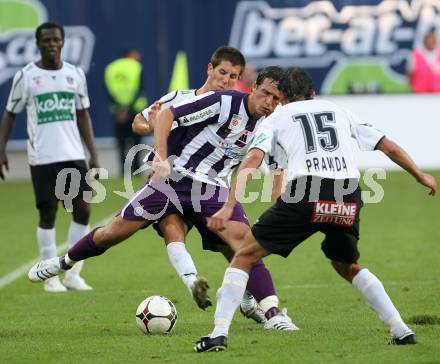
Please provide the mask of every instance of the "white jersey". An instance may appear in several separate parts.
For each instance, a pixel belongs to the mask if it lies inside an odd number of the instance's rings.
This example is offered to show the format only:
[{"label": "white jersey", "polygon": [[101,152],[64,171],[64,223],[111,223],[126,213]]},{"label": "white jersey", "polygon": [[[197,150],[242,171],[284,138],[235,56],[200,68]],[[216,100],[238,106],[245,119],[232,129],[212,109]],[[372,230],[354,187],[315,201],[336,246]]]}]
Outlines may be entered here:
[{"label": "white jersey", "polygon": [[15,75],[6,108],[7,111],[16,114],[22,112],[25,107],[27,112],[28,160],[30,165],[38,165],[73,160],[83,160],[85,156],[77,124],[76,109],[85,109],[90,107],[85,76],[82,70],[64,61],[60,70],[47,70],[39,68],[34,62],[27,65]]},{"label": "white jersey", "polygon": [[309,100],[305,101],[293,102],[279,108],[261,123],[257,131],[256,136],[250,148],[257,148],[267,153],[271,151],[276,153],[277,160],[287,160],[287,180],[293,180],[301,176],[313,175],[331,179],[359,178],[360,174],[355,159],[356,152],[352,137],[356,140],[359,149],[365,151],[372,151],[384,136],[382,132],[363,122],[349,112],[328,101],[322,100]]}]

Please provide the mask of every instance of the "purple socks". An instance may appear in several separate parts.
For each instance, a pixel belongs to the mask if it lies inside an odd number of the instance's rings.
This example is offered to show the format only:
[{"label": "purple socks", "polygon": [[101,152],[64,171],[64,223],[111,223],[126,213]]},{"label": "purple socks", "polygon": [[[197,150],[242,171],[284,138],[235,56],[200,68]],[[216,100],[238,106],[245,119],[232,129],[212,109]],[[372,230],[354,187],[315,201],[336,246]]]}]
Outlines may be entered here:
[{"label": "purple socks", "polygon": [[255,299],[259,302],[263,299],[269,296],[276,295],[273,283],[270,272],[265,266],[261,259],[252,269],[249,274],[249,278],[246,289],[253,295]]},{"label": "purple socks", "polygon": [[70,259],[76,262],[89,258],[89,257],[98,256],[104,253],[108,248],[98,246],[94,243],[93,238],[95,231],[99,228],[95,228],[76,243],[73,247],[68,250],[68,255]]}]

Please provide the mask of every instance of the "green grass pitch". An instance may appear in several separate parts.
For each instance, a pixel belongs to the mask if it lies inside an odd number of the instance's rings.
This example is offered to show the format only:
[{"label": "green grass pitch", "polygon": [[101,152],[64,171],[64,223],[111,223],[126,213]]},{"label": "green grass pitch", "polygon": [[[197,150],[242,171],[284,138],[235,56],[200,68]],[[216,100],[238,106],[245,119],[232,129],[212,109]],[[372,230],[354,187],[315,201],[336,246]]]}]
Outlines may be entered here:
[{"label": "green grass pitch", "polygon": [[[419,345],[404,347],[386,346],[388,332],[357,292],[334,273],[319,248],[323,236],[316,235],[304,243],[286,259],[274,256],[267,259],[266,263],[271,270],[281,302],[301,330],[293,333],[268,332],[237,313],[232,324],[228,352],[200,354],[192,353],[193,342],[202,335],[209,333],[213,326],[213,307],[206,312],[198,309],[168,262],[165,246],[152,229],[145,229],[100,257],[87,260],[82,274],[95,289],[90,292],[44,293],[42,284],[31,284],[24,275],[0,289],[0,363],[9,363],[293,363],[440,363],[440,266],[439,197],[433,198],[406,173],[387,173],[387,179],[382,183],[386,194],[380,204],[366,204],[361,215],[360,263],[366,266],[380,278],[401,313],[418,335]],[[27,182],[1,182],[0,187],[0,279],[38,256],[36,237],[37,216],[31,184]],[[145,297],[154,294],[165,295],[177,306],[178,318],[175,330],[170,336],[145,336],[136,328],[134,314],[137,306]],[[226,263],[220,255],[201,251],[197,232],[190,232],[188,246],[201,274],[210,280],[212,299],[221,283]],[[92,224],[114,214],[126,201],[111,191],[124,190],[121,180],[103,181],[108,195],[103,203],[92,206]],[[66,240],[70,217],[60,206],[57,219],[57,240],[59,244]],[[253,222],[268,204],[255,203],[244,206]],[[250,188],[258,191],[257,183]],[[440,171],[435,174],[440,180]]]}]

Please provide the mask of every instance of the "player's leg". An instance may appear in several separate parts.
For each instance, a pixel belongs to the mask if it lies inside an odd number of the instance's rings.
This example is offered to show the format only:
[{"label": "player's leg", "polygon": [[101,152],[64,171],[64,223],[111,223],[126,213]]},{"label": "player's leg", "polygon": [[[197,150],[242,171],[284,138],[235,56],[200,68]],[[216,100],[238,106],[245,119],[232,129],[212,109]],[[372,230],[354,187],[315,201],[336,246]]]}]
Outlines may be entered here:
[{"label": "player's leg", "polygon": [[[72,201],[72,220],[69,227],[68,238],[69,249],[75,245],[81,238],[90,232],[89,220],[90,216],[90,205],[79,196]],[[63,283],[67,288],[79,290],[92,290],[91,286],[87,284],[80,274],[84,264],[83,259],[75,264],[71,269],[67,271]]]},{"label": "player's leg", "polygon": [[372,273],[367,269],[362,267],[356,263],[349,264],[332,260],[332,265],[339,274],[353,285],[364,297],[368,304],[377,314],[382,322],[389,327],[392,338],[390,343],[399,345],[414,344],[417,342],[415,334],[406,324],[402,319],[399,313],[387,293],[381,281]]},{"label": "player's leg", "polygon": [[197,270],[193,260],[190,254],[186,249],[185,240],[188,230],[186,223],[182,220],[181,216],[177,214],[170,214],[160,221],[159,227],[164,237],[168,255],[171,263],[175,269],[177,273],[199,307],[205,309],[213,304],[212,303],[207,293],[209,287],[205,278],[198,276]]},{"label": "player's leg", "polygon": [[219,351],[227,349],[227,338],[231,321],[236,310],[239,306],[246,289],[246,287],[252,267],[265,256],[269,254],[262,246],[258,244],[250,231],[245,238],[243,243],[235,255],[229,267],[226,269],[221,287],[217,292],[217,305],[215,313],[215,326],[213,332],[208,336],[203,337],[193,349],[198,352]]},{"label": "player's leg", "polygon": [[[252,295],[258,303],[264,315],[261,321],[266,321],[265,326],[266,329],[289,329],[296,330],[298,329],[287,315],[287,311],[283,310],[284,315],[280,315],[281,311],[278,307],[279,300],[276,294],[274,284],[270,272],[262,261],[255,263],[250,271],[247,289]],[[229,244],[234,251],[238,251],[245,237],[250,230],[249,226],[243,222],[230,220],[226,223],[226,227],[223,231],[217,232],[219,236]],[[242,304],[242,310],[250,315],[254,313],[258,315],[258,310],[254,309],[253,299],[245,294]],[[265,320],[270,320],[277,315],[277,322],[280,316],[285,318],[285,325],[279,325],[279,323],[275,326]]]},{"label": "player's leg", "polygon": [[61,257],[57,257],[37,263],[30,270],[28,274],[29,279],[34,282],[44,281],[65,271],[71,269],[74,264],[82,260],[101,255],[109,248],[127,239],[137,231],[143,227],[149,224],[149,220],[129,220],[123,219],[121,215],[117,215],[108,225],[94,229],[78,241],[73,247],[69,249],[66,255]]},{"label": "player's leg", "polygon": [[382,283],[376,276],[367,269],[362,267],[358,264],[359,254],[357,249],[358,233],[358,222],[351,228],[344,229],[338,228],[333,228],[326,233],[326,237],[322,244],[322,249],[327,257],[330,259],[333,267],[339,275],[352,284],[364,297],[368,304],[377,314],[382,322],[389,327],[392,338],[390,343],[397,344],[416,344],[416,339],[415,334],[409,328],[402,319],[399,313],[393,304]]},{"label": "player's leg", "polygon": [[[41,259],[45,260],[53,258],[57,256],[56,235],[55,222],[57,210],[58,202],[55,198],[51,200],[38,204],[39,218],[39,224],[37,228],[37,239],[39,246]],[[44,289],[47,292],[66,292],[67,290],[65,286],[60,281],[59,277],[52,277],[45,282]]]},{"label": "player's leg", "polygon": [[[30,166],[32,182],[36,201],[36,205],[39,215],[39,222],[36,234],[40,252],[41,259],[50,259],[57,256],[56,237],[55,221],[58,205],[58,201],[54,193],[57,175],[56,164],[47,164],[47,165]],[[50,292],[66,292],[67,290],[61,283],[58,277],[54,277],[46,281],[44,287],[45,291]]]}]

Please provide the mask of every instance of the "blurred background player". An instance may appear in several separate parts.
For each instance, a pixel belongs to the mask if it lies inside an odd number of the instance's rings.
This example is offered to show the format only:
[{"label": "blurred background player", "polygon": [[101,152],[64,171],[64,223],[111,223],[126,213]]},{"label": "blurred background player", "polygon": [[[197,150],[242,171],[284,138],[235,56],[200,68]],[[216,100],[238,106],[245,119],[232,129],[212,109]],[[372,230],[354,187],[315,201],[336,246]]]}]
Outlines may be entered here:
[{"label": "blurred background player", "polygon": [[246,64],[246,66],[240,78],[238,79],[234,88],[239,91],[247,93],[250,93],[255,82],[258,73],[256,67],[252,64]]},{"label": "blurred background player", "polygon": [[[106,66],[104,77],[106,88],[111,101],[111,110],[114,115],[114,129],[118,147],[120,167],[120,173],[124,174],[124,163],[128,150],[133,146],[141,143],[141,136],[132,132],[131,123],[135,115],[147,106],[147,99],[142,95],[143,89],[143,68],[141,62],[141,55],[137,50],[131,49],[122,52],[122,56]],[[136,170],[141,166],[141,159],[139,153],[137,153],[133,162],[131,172]]]},{"label": "blurred background player", "polygon": [[[264,155],[279,142],[287,153],[289,189],[270,209],[263,213],[249,232],[225,273],[223,283],[218,292],[218,300],[215,315],[215,327],[210,336],[203,337],[193,349],[198,352],[219,351],[227,349],[227,337],[232,318],[238,305],[237,300],[243,293],[248,277],[248,272],[257,261],[272,253],[287,257],[296,246],[320,230],[326,236],[320,247],[338,274],[352,284],[364,297],[368,304],[378,315],[381,321],[389,327],[391,335],[390,343],[400,345],[417,343],[415,335],[404,322],[385,290],[380,280],[372,273],[358,264],[359,214],[362,207],[361,192],[358,185],[360,173],[357,167],[352,137],[355,139],[360,150],[369,151],[379,150],[415,177],[418,182],[430,190],[429,194],[434,196],[437,188],[435,179],[418,168],[406,152],[369,124],[365,124],[352,114],[325,100],[313,100],[314,93],[311,79],[302,69],[294,67],[287,70],[283,88],[286,99],[290,102],[261,123],[249,152],[237,173],[245,169],[255,169],[262,162]],[[234,184],[223,208],[209,219],[208,226],[220,230],[232,214],[236,201],[236,197],[244,187]],[[327,138],[321,137],[324,132]]]},{"label": "blurred background player", "polygon": [[412,91],[418,93],[440,93],[440,49],[438,46],[436,34],[432,31],[426,33],[423,39],[422,48],[413,50],[407,65],[407,71]]},{"label": "blurred background player", "polygon": [[[55,192],[57,175],[64,168],[73,168],[79,171],[81,175],[79,194],[73,201],[73,212],[69,232],[69,246],[73,245],[79,238],[89,232],[90,205],[81,198],[83,191],[92,191],[84,179],[87,169],[81,136],[90,153],[89,168],[99,168],[91,122],[88,110],[90,106],[85,75],[81,69],[61,60],[61,50],[64,44],[64,28],[57,24],[49,22],[40,25],[36,30],[36,41],[41,57],[37,62],[29,63],[15,75],[5,111],[3,115],[0,133],[0,177],[4,179],[3,167],[8,168],[8,161],[5,151],[7,141],[11,133],[16,115],[26,109],[27,114],[28,148],[28,158],[39,217],[37,236],[41,258],[48,259],[57,256],[56,245],[55,223],[58,201]],[[83,263],[79,262],[66,275],[62,285],[58,277],[49,278],[43,288],[48,292],[64,292],[68,288],[87,291],[92,289],[79,274]],[[68,186],[63,186],[63,190],[70,188],[70,181]]]}]

